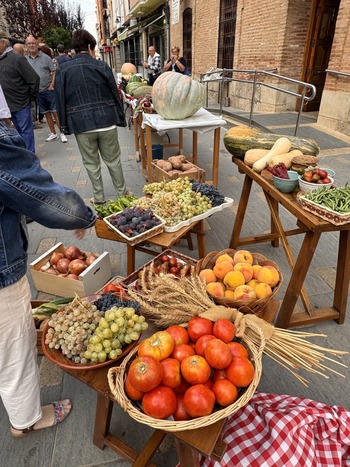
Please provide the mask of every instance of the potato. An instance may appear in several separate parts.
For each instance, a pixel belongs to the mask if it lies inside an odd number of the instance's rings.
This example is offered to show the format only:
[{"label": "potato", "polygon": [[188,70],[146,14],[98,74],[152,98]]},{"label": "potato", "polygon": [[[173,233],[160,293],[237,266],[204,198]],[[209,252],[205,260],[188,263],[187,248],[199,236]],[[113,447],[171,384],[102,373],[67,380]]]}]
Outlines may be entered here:
[{"label": "potato", "polygon": [[191,163],[185,162],[187,163],[182,163],[181,167],[181,171],[184,172],[194,167],[193,166]]},{"label": "potato", "polygon": [[182,163],[186,161],[186,160],[185,156],[181,155],[179,156],[173,156],[168,158],[168,160],[172,165],[174,169],[181,169],[181,167]]},{"label": "potato", "polygon": [[162,159],[159,159],[155,160],[155,163],[158,167],[163,168],[164,164],[166,161]]},{"label": "potato", "polygon": [[164,163],[162,167],[163,170],[167,172],[171,171],[173,168],[172,164],[170,162],[166,161],[164,161]]},{"label": "potato", "polygon": [[180,170],[173,169],[173,170],[168,171],[168,173],[170,176],[178,174],[182,174],[183,172]]}]

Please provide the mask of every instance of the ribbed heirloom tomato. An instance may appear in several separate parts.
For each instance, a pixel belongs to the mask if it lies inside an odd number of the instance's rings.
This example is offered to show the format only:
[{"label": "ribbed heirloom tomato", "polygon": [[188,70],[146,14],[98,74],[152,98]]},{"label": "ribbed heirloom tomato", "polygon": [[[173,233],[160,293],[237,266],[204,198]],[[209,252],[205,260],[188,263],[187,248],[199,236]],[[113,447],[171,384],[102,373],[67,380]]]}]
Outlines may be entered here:
[{"label": "ribbed heirloom tomato", "polygon": [[181,373],[183,377],[188,383],[193,384],[203,384],[209,379],[211,371],[209,364],[206,359],[198,355],[194,355],[185,358],[181,364]]},{"label": "ribbed heirloom tomato", "polygon": [[174,420],[179,421],[190,420],[191,418],[187,412],[186,412],[183,399],[184,399],[184,396],[182,395],[178,395],[177,398],[177,406],[175,411],[173,414]]},{"label": "ribbed heirloom tomato", "polygon": [[217,369],[224,369],[229,366],[231,362],[233,357],[230,349],[228,345],[219,339],[215,338],[215,339],[209,341],[205,348],[204,354],[205,358],[211,367]]},{"label": "ribbed heirloom tomato", "polygon": [[222,406],[225,407],[235,402],[238,396],[238,392],[236,386],[231,382],[227,379],[221,379],[214,383],[212,390],[214,393],[216,398],[216,402]]},{"label": "ribbed heirloom tomato", "polygon": [[125,392],[126,394],[129,398],[130,399],[134,401],[138,401],[141,400],[144,394],[144,393],[136,389],[131,385],[129,375],[128,375],[125,380]]},{"label": "ribbed heirloom tomato", "polygon": [[165,331],[158,331],[152,335],[141,342],[138,349],[138,356],[150,356],[160,361],[170,356],[174,348],[175,343],[173,338],[170,334]]},{"label": "ribbed heirloom tomato", "polygon": [[210,340],[215,339],[215,336],[211,335],[204,335],[200,337],[195,344],[195,351],[197,355],[204,356],[205,347]]},{"label": "ribbed heirloom tomato", "polygon": [[219,319],[214,323],[213,328],[213,335],[221,340],[226,343],[231,342],[234,338],[236,334],[236,328],[234,324],[230,321],[226,319]]},{"label": "ribbed heirloom tomato", "polygon": [[242,357],[249,358],[249,355],[247,350],[241,343],[237,342],[229,342],[227,345],[230,347],[232,355],[235,357],[236,356]]},{"label": "ribbed heirloom tomato", "polygon": [[190,355],[195,355],[195,350],[190,345],[186,344],[182,344],[178,345],[175,345],[175,346],[171,355],[171,357],[176,359],[181,363],[185,357],[192,356]]},{"label": "ribbed heirloom tomato", "polygon": [[242,357],[233,357],[232,361],[228,368],[226,368],[226,374],[228,379],[237,387],[247,387],[252,381],[254,377],[254,371],[255,373],[254,367],[250,360],[246,358]]},{"label": "ribbed heirloom tomato", "polygon": [[179,361],[173,358],[167,358],[163,360],[162,359],[161,364],[163,368],[163,376],[160,384],[173,388],[179,386],[181,382],[180,363]]},{"label": "ribbed heirloom tomato", "polygon": [[128,375],[129,381],[132,386],[136,389],[142,392],[146,392],[156,387],[161,381],[163,374],[163,367],[159,361],[152,357],[146,356],[139,356],[132,362],[129,368]]},{"label": "ribbed heirloom tomato", "polygon": [[160,385],[155,388],[144,395],[142,401],[142,408],[145,414],[157,419],[165,419],[172,415],[175,411],[177,406],[177,399],[175,394],[173,390],[165,385]]}]

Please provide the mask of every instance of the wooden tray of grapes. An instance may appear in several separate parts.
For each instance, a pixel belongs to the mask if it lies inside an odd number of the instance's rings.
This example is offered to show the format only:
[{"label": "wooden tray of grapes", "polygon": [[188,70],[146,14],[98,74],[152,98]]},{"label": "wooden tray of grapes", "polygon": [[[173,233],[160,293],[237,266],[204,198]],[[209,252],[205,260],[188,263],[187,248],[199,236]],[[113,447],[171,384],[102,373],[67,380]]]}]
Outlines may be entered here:
[{"label": "wooden tray of grapes", "polygon": [[[153,213],[153,211],[149,209],[146,210],[139,207],[127,208],[119,212],[103,218],[103,221],[113,230],[124,239],[124,241],[133,246],[163,232],[165,228],[165,221],[160,217]],[[141,220],[137,225],[132,221],[136,218]]]},{"label": "wooden tray of grapes", "polygon": [[[83,370],[96,369],[108,366],[121,360],[137,345],[139,338],[134,340],[130,344],[126,344],[121,347],[121,353],[115,358],[107,358],[105,361],[93,363],[86,363],[88,364],[74,362],[73,359],[69,358],[63,353],[61,349],[54,348],[50,348],[50,344],[46,343],[48,334],[52,328],[49,324],[51,320],[47,319],[44,323],[42,329],[42,340],[41,342],[43,353],[49,361],[64,369],[73,370]],[[102,294],[96,294],[85,297],[79,299],[91,303],[95,302],[102,297]],[[131,302],[126,301],[124,306],[128,306]],[[65,307],[57,313],[62,313]],[[112,294],[104,294],[106,296]],[[56,323],[59,324],[62,326],[62,323]],[[142,317],[143,321],[144,317]]]}]

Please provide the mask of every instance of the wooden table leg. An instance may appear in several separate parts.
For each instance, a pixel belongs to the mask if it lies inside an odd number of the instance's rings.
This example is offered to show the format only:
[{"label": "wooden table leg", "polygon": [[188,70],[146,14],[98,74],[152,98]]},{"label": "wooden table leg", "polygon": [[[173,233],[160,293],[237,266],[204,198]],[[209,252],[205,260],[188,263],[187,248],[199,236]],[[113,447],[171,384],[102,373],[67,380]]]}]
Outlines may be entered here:
[{"label": "wooden table leg", "polygon": [[247,207],[252,185],[253,180],[246,174],[244,181],[239,203],[231,236],[230,247],[231,249],[235,249],[239,244],[239,240],[242,227]]},{"label": "wooden table leg", "polygon": [[147,164],[147,157],[145,143],[145,132],[143,128],[142,127],[142,121],[143,121],[142,117],[142,113],[140,112],[137,117],[136,120],[140,137],[140,149],[141,153],[142,171],[145,175],[146,172]]},{"label": "wooden table leg", "polygon": [[129,275],[133,273],[135,269],[135,248],[129,244],[127,244],[127,275]]},{"label": "wooden table leg", "polygon": [[206,245],[205,238],[204,225],[204,221],[202,220],[200,221],[199,221],[196,228],[197,232],[197,237],[198,251],[199,259],[205,257],[206,255]]},{"label": "wooden table leg", "polygon": [[198,165],[198,133],[195,131],[193,131],[192,142],[192,162],[194,165]]},{"label": "wooden table leg", "polygon": [[93,443],[102,450],[106,446],[105,442],[105,438],[109,432],[110,423],[112,412],[113,407],[113,403],[110,399],[99,394],[97,394],[97,398],[95,418],[95,422],[93,438]]},{"label": "wooden table leg", "polygon": [[299,254],[294,266],[291,277],[284,296],[276,322],[276,327],[284,328],[288,328],[290,321],[292,315],[298,298],[315,251],[321,234],[320,232],[316,232],[308,231],[305,235]]},{"label": "wooden table leg", "polygon": [[[265,198],[269,197],[269,202],[270,200],[269,206],[271,214],[271,221],[270,230],[272,234],[275,234],[278,230],[275,223],[275,217],[279,218],[279,205],[278,201],[271,197],[264,191]],[[279,238],[276,238],[271,241],[271,245],[275,248],[279,247]],[[272,213],[276,214],[273,217]]]},{"label": "wooden table leg", "polygon": [[338,255],[336,276],[333,306],[339,313],[339,318],[337,321],[338,324],[343,324],[345,320],[346,310],[350,279],[350,230],[344,230],[339,233],[340,236],[339,240]]},{"label": "wooden table leg", "polygon": [[179,134],[178,151],[179,151],[178,153],[179,155],[183,155],[183,130],[181,127],[179,130]]},{"label": "wooden table leg", "polygon": [[132,467],[141,467],[150,466],[149,461],[152,459],[161,443],[167,435],[167,433],[161,430],[155,430],[154,432],[147,442],[142,451],[137,457],[137,459],[133,462]]},{"label": "wooden table leg", "polygon": [[[282,243],[288,263],[292,271],[295,265],[295,261],[288,241],[278,214],[278,208],[276,212],[275,205],[276,201],[270,196],[265,192],[264,192],[266,199],[268,205],[270,210],[272,223],[275,228],[275,232],[277,232]],[[310,315],[314,314],[314,310],[308,295],[303,285],[301,288],[300,295],[306,312]]]},{"label": "wooden table leg", "polygon": [[176,448],[177,450],[178,460],[181,467],[200,467],[199,457],[199,453],[195,450],[185,443],[181,442],[179,439],[175,438]]},{"label": "wooden table leg", "polygon": [[213,169],[212,167],[213,175],[213,185],[214,187],[218,187],[218,183],[219,165],[219,160],[220,140],[220,127],[214,130],[214,139],[213,160]]},{"label": "wooden table leg", "polygon": [[146,137],[147,157],[147,167],[146,172],[147,170],[148,183],[152,183],[153,179],[152,174],[152,165],[151,167],[152,159],[152,130],[150,126],[146,124]]}]

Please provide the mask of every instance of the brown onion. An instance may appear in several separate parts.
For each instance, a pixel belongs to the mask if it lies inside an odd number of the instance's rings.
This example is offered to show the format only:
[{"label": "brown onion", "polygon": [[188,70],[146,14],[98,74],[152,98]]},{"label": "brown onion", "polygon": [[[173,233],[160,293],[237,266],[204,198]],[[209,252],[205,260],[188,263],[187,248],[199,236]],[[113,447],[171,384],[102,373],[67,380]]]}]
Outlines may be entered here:
[{"label": "brown onion", "polygon": [[80,249],[75,246],[71,246],[67,248],[64,253],[67,259],[68,258],[69,260],[80,259],[84,259],[85,255],[84,253],[79,250]]},{"label": "brown onion", "polygon": [[45,272],[49,274],[56,275],[58,275],[57,269],[56,271],[54,268],[48,268]]},{"label": "brown onion", "polygon": [[76,280],[79,280],[78,276],[75,274],[69,274],[64,277],[72,279]]},{"label": "brown onion", "polygon": [[87,266],[89,266],[97,259],[95,255],[94,254],[90,254],[90,255],[86,257],[85,262]]},{"label": "brown onion", "polygon": [[59,252],[54,252],[51,256],[50,260],[50,264],[53,266],[55,266],[59,260],[65,257],[65,255],[63,253]]},{"label": "brown onion", "polygon": [[68,268],[71,261],[67,258],[61,258],[56,265],[57,269],[59,273],[64,273],[64,274],[68,273]]},{"label": "brown onion", "polygon": [[83,260],[79,259],[73,259],[69,264],[69,265],[68,269],[70,274],[74,274],[78,276],[84,271],[87,267],[86,263]]}]

